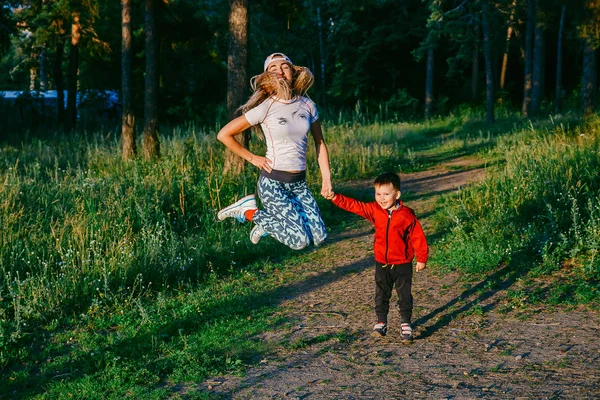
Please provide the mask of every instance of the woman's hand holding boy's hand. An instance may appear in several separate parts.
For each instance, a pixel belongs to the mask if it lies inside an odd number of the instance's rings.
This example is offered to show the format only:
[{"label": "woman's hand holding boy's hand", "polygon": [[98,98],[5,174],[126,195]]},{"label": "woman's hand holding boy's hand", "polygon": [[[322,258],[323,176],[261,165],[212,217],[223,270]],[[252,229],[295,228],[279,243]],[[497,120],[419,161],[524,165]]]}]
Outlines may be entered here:
[{"label": "woman's hand holding boy's hand", "polygon": [[321,195],[326,199],[331,200],[334,196],[335,198],[335,193],[333,192],[331,182],[329,181],[323,180],[322,183]]},{"label": "woman's hand holding boy's hand", "polygon": [[426,263],[418,262],[416,264],[416,271],[420,271],[426,268]]},{"label": "woman's hand holding boy's hand", "polygon": [[333,191],[329,191],[329,193],[322,193],[322,195],[325,199],[329,200],[333,200],[336,196],[336,195]]},{"label": "woman's hand holding boy's hand", "polygon": [[328,189],[325,185],[322,187],[321,194],[324,198],[328,200],[332,200],[334,199],[336,195],[335,193],[329,185]]}]

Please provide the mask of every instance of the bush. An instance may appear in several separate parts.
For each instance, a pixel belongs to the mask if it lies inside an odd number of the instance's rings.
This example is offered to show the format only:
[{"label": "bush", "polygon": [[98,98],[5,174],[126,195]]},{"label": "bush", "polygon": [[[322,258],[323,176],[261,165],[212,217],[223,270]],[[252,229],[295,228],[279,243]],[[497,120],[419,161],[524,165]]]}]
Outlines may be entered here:
[{"label": "bush", "polygon": [[384,105],[388,115],[393,116],[395,120],[407,119],[412,118],[418,113],[419,105],[419,101],[408,93],[405,89],[399,89]]},{"label": "bush", "polygon": [[[589,285],[599,281],[598,260],[600,237],[600,182],[597,177],[600,170],[600,137],[597,120],[568,128],[554,120],[552,129],[538,130],[530,128],[499,140],[499,151],[505,154],[506,164],[499,168],[485,181],[460,192],[456,203],[448,205],[445,211],[449,217],[441,224],[454,225],[435,258],[436,262],[468,273],[484,271],[496,267],[500,261],[507,262],[518,253],[527,255],[531,272],[538,275],[553,273],[568,264],[577,265],[573,272],[577,278]],[[457,253],[464,256],[463,263],[452,259]],[[494,243],[501,244],[501,248],[495,248]]]}]

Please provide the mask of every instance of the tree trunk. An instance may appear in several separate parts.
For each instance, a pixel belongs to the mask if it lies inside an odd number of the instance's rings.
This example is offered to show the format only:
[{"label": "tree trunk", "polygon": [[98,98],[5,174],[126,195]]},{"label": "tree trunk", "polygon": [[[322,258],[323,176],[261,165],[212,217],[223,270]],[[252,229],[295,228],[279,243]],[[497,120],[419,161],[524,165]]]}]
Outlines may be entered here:
[{"label": "tree trunk", "polygon": [[45,92],[48,87],[48,64],[47,51],[45,45],[40,53],[39,60],[40,69],[39,84],[39,88],[41,92]]},{"label": "tree trunk", "polygon": [[476,40],[475,45],[472,56],[472,68],[471,91],[473,101],[477,100],[478,94],[479,70],[479,44],[480,38],[479,21],[476,21],[475,30],[475,34]]},{"label": "tree trunk", "polygon": [[230,0],[229,30],[228,71],[228,90],[227,95],[228,117],[230,120],[240,115],[238,111],[239,106],[243,104],[246,96],[247,74],[247,59],[248,25],[247,0]]},{"label": "tree trunk", "polygon": [[145,51],[146,55],[145,60],[145,86],[144,109],[144,127],[143,154],[146,159],[154,159],[160,157],[160,145],[158,135],[158,126],[159,126],[157,113],[158,83],[158,68],[157,47],[156,26],[155,22],[156,8],[156,0],[145,0]]},{"label": "tree trunk", "polygon": [[137,151],[136,147],[135,128],[135,118],[132,107],[132,34],[131,11],[131,0],[122,0],[122,50],[121,54],[122,84],[122,159],[126,161],[134,158]]},{"label": "tree trunk", "polygon": [[588,37],[585,40],[582,82],[582,112],[585,117],[589,116],[595,112],[595,98],[594,94],[596,86],[596,50],[593,44],[593,39]]},{"label": "tree trunk", "polygon": [[535,28],[535,33],[533,58],[531,104],[530,105],[530,113],[534,115],[539,113],[541,108],[541,103],[543,95],[544,69],[544,37],[543,26],[538,24]]},{"label": "tree trunk", "polygon": [[57,91],[57,126],[63,126],[65,121],[65,110],[64,103],[65,105],[64,90],[64,83],[62,69],[62,64],[64,48],[64,39],[59,35],[56,46],[56,57],[54,61],[53,71],[55,87]]},{"label": "tree trunk", "polygon": [[35,91],[35,85],[37,78],[37,68],[35,67],[31,67],[29,70],[29,91]]},{"label": "tree trunk", "polygon": [[479,67],[479,50],[477,44],[473,52],[472,59],[472,68],[471,91],[471,95],[473,100],[477,100],[478,94]]},{"label": "tree trunk", "polygon": [[488,4],[484,2],[482,10],[482,20],[483,36],[484,52],[486,76],[486,121],[489,125],[494,122],[494,84],[492,60],[492,55],[490,25],[488,14]]},{"label": "tree trunk", "polygon": [[560,19],[558,36],[557,47],[557,60],[556,73],[555,96],[555,105],[554,109],[555,113],[559,113],[561,108],[562,93],[562,75],[563,53],[563,41],[564,27],[566,15],[566,6],[564,3],[561,10],[561,15]]},{"label": "tree trunk", "polygon": [[531,100],[532,78],[533,50],[533,41],[535,22],[535,0],[527,0],[527,19],[525,37],[524,68],[524,87],[522,108],[521,113],[524,117],[528,116]]},{"label": "tree trunk", "polygon": [[81,32],[80,17],[78,12],[73,12],[72,14],[71,35],[69,57],[68,77],[67,88],[68,92],[67,103],[67,110],[65,122],[65,128],[68,133],[75,128],[77,120],[77,98],[78,76],[79,46]]},{"label": "tree trunk", "polygon": [[509,20],[509,24],[507,30],[507,34],[505,48],[503,56],[501,71],[500,76],[500,89],[503,90],[505,86],[506,68],[507,70],[508,57],[510,46],[510,42],[513,30],[514,19],[514,15],[516,7],[516,0],[513,0]]},{"label": "tree trunk", "polygon": [[320,10],[320,7],[317,7],[317,16],[318,24],[319,42],[320,60],[320,64],[321,96],[321,100],[324,106],[326,102],[326,93],[325,70],[325,57],[323,39],[322,26],[322,22]]},{"label": "tree trunk", "polygon": [[[230,0],[229,29],[228,70],[228,85],[227,96],[228,116],[230,121],[240,115],[238,109],[244,102],[246,95],[247,69],[248,14],[247,5],[247,0]],[[242,172],[245,166],[245,160],[226,149],[226,152],[223,172],[238,175]],[[236,135],[235,139],[244,147],[248,148],[249,144],[250,134],[249,130]]]},{"label": "tree trunk", "polygon": [[434,71],[434,59],[435,53],[433,48],[431,48],[427,51],[426,70],[426,82],[425,105],[425,117],[430,118],[433,113],[433,93]]}]

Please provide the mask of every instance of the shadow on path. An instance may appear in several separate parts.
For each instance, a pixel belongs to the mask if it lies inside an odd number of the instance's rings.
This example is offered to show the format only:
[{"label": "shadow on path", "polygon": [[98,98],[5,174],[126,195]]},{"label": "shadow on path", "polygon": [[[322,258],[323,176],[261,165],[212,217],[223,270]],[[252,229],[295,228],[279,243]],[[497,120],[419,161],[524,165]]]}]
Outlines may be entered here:
[{"label": "shadow on path", "polygon": [[[515,264],[508,264],[487,276],[485,279],[466,290],[456,297],[442,306],[413,321],[414,326],[422,327],[421,328],[418,338],[426,338],[433,335],[441,329],[449,324],[451,320],[468,311],[481,302],[486,300],[495,295],[498,291],[510,288],[518,279],[527,274],[527,269]],[[431,320],[436,320],[433,324],[427,325]],[[489,307],[485,310],[490,311],[493,307]]]},{"label": "shadow on path", "polygon": [[456,190],[460,187],[464,186],[480,179],[485,172],[485,168],[474,168],[476,169],[446,172],[434,175],[427,175],[412,179],[407,179],[402,181],[402,187],[403,191],[422,193],[430,192],[439,193],[445,191],[449,191]]},{"label": "shadow on path", "polygon": [[[373,235],[373,230],[366,230],[362,229],[360,230],[353,230],[349,232],[345,231],[337,232],[333,235],[329,237],[326,241],[321,247],[323,248],[328,247],[334,244],[347,240],[360,238]],[[356,222],[363,220],[359,218],[356,218]]]},{"label": "shadow on path", "polygon": [[[171,370],[176,369],[180,361],[176,355],[149,360],[140,361],[140,355],[157,353],[155,347],[162,341],[178,340],[182,335],[187,336],[191,333],[218,328],[220,321],[242,318],[271,309],[286,301],[295,299],[306,293],[340,280],[351,274],[359,272],[374,265],[373,257],[366,257],[333,268],[324,264],[321,271],[291,284],[271,289],[258,290],[244,295],[234,296],[225,293],[216,301],[197,312],[191,312],[182,318],[170,319],[162,325],[157,325],[148,330],[141,327],[137,335],[123,339],[115,336],[115,341],[93,350],[99,354],[111,354],[112,358],[120,360],[119,364],[146,369],[162,375]],[[71,346],[64,346],[51,354],[53,358],[62,356],[69,359],[64,368],[65,373],[53,368],[35,370],[24,388],[23,381],[8,382],[6,386],[0,388],[0,399],[12,392],[17,397],[23,395],[32,396],[44,393],[46,387],[60,377],[71,384],[80,382],[90,376],[105,372],[105,364],[93,360],[93,353],[72,358]],[[209,344],[200,341],[195,343],[200,359],[193,362],[205,361],[212,358],[214,363],[218,363],[223,354],[237,351],[226,344]],[[241,351],[238,356],[248,359],[254,359],[263,355],[256,350]],[[256,336],[250,328],[248,333],[239,335],[239,341],[255,340]],[[266,329],[277,329],[282,322],[275,319],[270,322]],[[99,330],[97,334],[108,335],[107,331]],[[185,341],[192,343],[192,338]],[[364,233],[358,232],[357,237]]]}]

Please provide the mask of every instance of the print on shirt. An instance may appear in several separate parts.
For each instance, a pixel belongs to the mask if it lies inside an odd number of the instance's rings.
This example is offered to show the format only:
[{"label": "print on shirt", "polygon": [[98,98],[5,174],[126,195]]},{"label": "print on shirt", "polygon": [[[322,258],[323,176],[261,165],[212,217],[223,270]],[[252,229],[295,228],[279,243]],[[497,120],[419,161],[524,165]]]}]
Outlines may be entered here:
[{"label": "print on shirt", "polygon": [[309,114],[303,110],[297,110],[292,113],[292,117],[298,117],[299,119],[308,120],[309,120]]},{"label": "print on shirt", "polygon": [[250,125],[260,124],[265,137],[267,148],[265,157],[271,161],[273,169],[287,171],[300,171],[306,169],[306,150],[311,124],[318,119],[318,113],[313,101],[305,97],[296,97],[290,100],[283,100],[270,97],[258,106],[244,114]]}]

